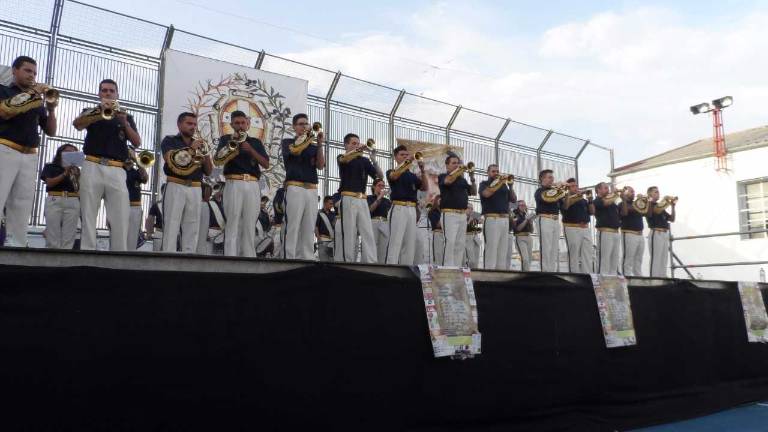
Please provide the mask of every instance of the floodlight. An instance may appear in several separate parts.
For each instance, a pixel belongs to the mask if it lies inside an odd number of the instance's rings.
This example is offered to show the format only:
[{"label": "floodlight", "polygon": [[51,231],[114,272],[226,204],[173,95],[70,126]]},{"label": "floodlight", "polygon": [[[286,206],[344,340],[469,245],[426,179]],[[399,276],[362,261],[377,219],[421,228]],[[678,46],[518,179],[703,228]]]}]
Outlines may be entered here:
[{"label": "floodlight", "polygon": [[712,109],[709,103],[700,103],[702,104],[695,105],[690,107],[690,111],[695,115],[699,114],[704,113],[710,112]]},{"label": "floodlight", "polygon": [[722,109],[729,106],[733,104],[733,99],[731,96],[727,96],[719,99],[713,100],[712,103],[717,109]]}]

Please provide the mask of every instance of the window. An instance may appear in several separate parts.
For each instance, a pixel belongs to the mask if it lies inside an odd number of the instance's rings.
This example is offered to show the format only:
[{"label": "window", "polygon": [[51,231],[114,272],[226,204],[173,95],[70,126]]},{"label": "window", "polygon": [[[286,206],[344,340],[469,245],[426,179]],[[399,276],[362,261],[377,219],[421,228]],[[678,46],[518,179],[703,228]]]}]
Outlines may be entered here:
[{"label": "window", "polygon": [[[738,189],[740,224],[740,232],[747,232],[764,230],[768,229],[768,178],[760,178],[762,179],[751,180],[738,182]],[[742,235],[742,239],[768,238],[768,233],[764,232],[756,232]]]}]

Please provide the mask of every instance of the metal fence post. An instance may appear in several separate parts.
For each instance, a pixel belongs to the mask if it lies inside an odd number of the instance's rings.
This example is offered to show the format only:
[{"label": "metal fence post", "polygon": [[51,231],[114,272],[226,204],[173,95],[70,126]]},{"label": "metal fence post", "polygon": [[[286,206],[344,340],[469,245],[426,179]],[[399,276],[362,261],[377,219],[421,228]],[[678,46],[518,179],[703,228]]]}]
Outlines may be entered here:
[{"label": "metal fence post", "polygon": [[579,179],[579,159],[582,154],[583,153],[590,142],[590,140],[586,140],[582,146],[577,153],[574,159],[575,161],[575,177],[577,184],[580,184]]},{"label": "metal fence post", "polygon": [[[398,109],[401,104],[406,92],[405,90],[401,90],[389,114],[388,122],[389,132],[389,143],[391,151],[395,148],[396,141],[395,134],[395,129],[394,120]],[[391,166],[393,169],[394,165],[394,161],[392,158]]]},{"label": "metal fence post", "polygon": [[[494,141],[494,163],[498,166],[500,162],[500,151],[499,147],[501,138],[507,128],[511,122],[511,118],[507,118],[505,122],[500,130],[497,135]],[[507,171],[502,171],[505,172]]]},{"label": "metal fence post", "polygon": [[255,69],[261,69],[264,59],[266,55],[265,50],[261,50],[257,58],[256,62],[254,66]]},{"label": "metal fence post", "polygon": [[[44,79],[44,83],[52,86],[54,78],[59,30],[63,12],[64,0],[55,0],[49,32],[48,50],[46,60],[46,71]],[[31,217],[31,225],[42,225],[41,220],[40,198],[43,193],[43,186],[38,182],[35,188],[35,192]],[[40,147],[42,151],[38,152],[38,164],[37,173],[41,172],[44,163],[44,159],[46,152],[43,150],[47,147],[48,139],[44,131],[41,135]]]},{"label": "metal fence post", "polygon": [[543,167],[541,159],[541,151],[548,141],[553,133],[553,130],[549,130],[537,149],[536,155],[537,161],[537,171],[536,175],[538,176],[538,174],[542,171]]},{"label": "metal fence post", "polygon": [[455,110],[446,127],[446,145],[450,145],[450,132],[453,125],[462,107],[461,105],[458,105]]},{"label": "metal fence post", "polygon": [[342,75],[343,74],[339,71],[335,74],[325,98],[325,115],[324,122],[326,126],[328,135],[325,142],[325,152],[326,162],[324,170],[324,194],[329,196],[329,163],[331,163],[330,158],[330,142],[332,137],[330,136],[332,129],[330,125],[331,123],[331,103],[333,95]]},{"label": "metal fence post", "polygon": [[155,141],[152,147],[157,162],[153,167],[153,174],[152,197],[153,201],[157,199],[159,188],[158,182],[159,178],[159,173],[160,161],[163,157],[160,153],[159,145],[163,137],[162,132],[162,121],[164,113],[163,109],[164,99],[163,95],[164,91],[164,82],[165,60],[166,52],[171,46],[175,30],[174,26],[170,25],[167,29],[160,55],[160,64],[158,74],[158,90],[157,94],[158,112],[156,120],[156,126]]}]

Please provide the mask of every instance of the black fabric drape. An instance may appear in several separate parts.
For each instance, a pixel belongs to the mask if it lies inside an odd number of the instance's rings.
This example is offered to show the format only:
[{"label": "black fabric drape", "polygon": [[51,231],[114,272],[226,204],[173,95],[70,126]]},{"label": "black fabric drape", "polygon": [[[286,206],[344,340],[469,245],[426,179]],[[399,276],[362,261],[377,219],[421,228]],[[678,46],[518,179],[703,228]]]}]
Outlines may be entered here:
[{"label": "black fabric drape", "polygon": [[577,285],[544,274],[504,283],[475,282],[483,353],[467,361],[433,359],[418,278],[391,278],[319,264],[294,271],[261,275],[127,271],[87,268],[30,268],[0,266],[0,384],[3,430],[114,430],[291,430],[301,427],[372,430],[531,430],[614,431],[691,417],[768,397],[768,346],[748,343],[736,284],[724,289],[702,289],[682,281],[659,287],[629,287],[639,345],[608,350],[605,346],[590,280],[585,275]]}]

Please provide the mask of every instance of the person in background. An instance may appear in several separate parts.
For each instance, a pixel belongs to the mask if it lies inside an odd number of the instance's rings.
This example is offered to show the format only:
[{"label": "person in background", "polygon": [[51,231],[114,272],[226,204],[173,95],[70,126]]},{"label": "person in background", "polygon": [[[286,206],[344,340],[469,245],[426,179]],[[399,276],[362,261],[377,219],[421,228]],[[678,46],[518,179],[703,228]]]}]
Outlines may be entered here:
[{"label": "person in background", "polygon": [[511,227],[514,234],[514,243],[520,257],[521,263],[521,270],[525,272],[530,271],[531,265],[533,258],[533,240],[532,235],[534,231],[534,222],[535,214],[528,214],[526,202],[520,199],[517,203],[517,208],[513,211],[511,221]]},{"label": "person in background", "polygon": [[211,245],[209,241],[209,230],[211,223],[211,219],[210,215],[211,211],[209,204],[212,194],[212,187],[204,181],[201,186],[201,202],[199,222],[198,238],[196,252],[197,254],[206,255],[210,254],[212,251]]},{"label": "person in background", "polygon": [[441,197],[438,193],[433,199],[433,201],[427,215],[430,231],[431,229],[431,248],[432,264],[437,265],[442,265],[446,251],[446,246],[444,234],[441,223],[442,219],[441,206]]},{"label": "person in background", "polygon": [[479,268],[480,264],[480,251],[482,244],[481,236],[483,229],[480,225],[481,217],[481,213],[475,212],[472,204],[468,204],[467,213],[467,223],[465,249],[465,254],[464,265],[470,268]]},{"label": "person in background", "polygon": [[61,249],[72,249],[74,245],[76,236],[78,223],[80,219],[80,206],[77,188],[79,173],[78,166],[70,165],[65,168],[62,163],[62,154],[69,152],[76,152],[77,148],[70,144],[64,144],[59,147],[52,162],[45,165],[39,178],[46,184],[47,197],[45,203],[45,209],[46,229],[45,233],[46,247]]},{"label": "person in background", "polygon": [[323,200],[323,207],[318,213],[315,230],[315,235],[317,239],[317,248],[319,261],[326,262],[334,261],[334,254],[335,234],[334,230],[336,215],[334,211],[333,196],[325,196]]},{"label": "person in background", "polygon": [[159,252],[162,250],[163,228],[163,198],[165,194],[166,184],[162,184],[160,191],[160,198],[153,203],[148,213],[145,223],[146,236],[148,239],[152,238],[153,248],[153,252]]},{"label": "person in background", "polygon": [[142,225],[143,213],[141,198],[141,185],[148,182],[149,176],[146,170],[137,163],[135,149],[129,149],[130,158],[126,163],[126,185],[128,192],[130,207],[130,211],[128,221],[128,232],[126,246],[128,251],[134,251],[137,249]]},{"label": "person in background", "polygon": [[385,196],[386,191],[385,186],[385,181],[381,178],[377,178],[373,181],[372,190],[372,194],[367,196],[367,201],[370,213],[373,233],[377,254],[377,263],[384,264],[386,260],[386,252],[390,234],[389,230],[388,215],[393,203]]}]

